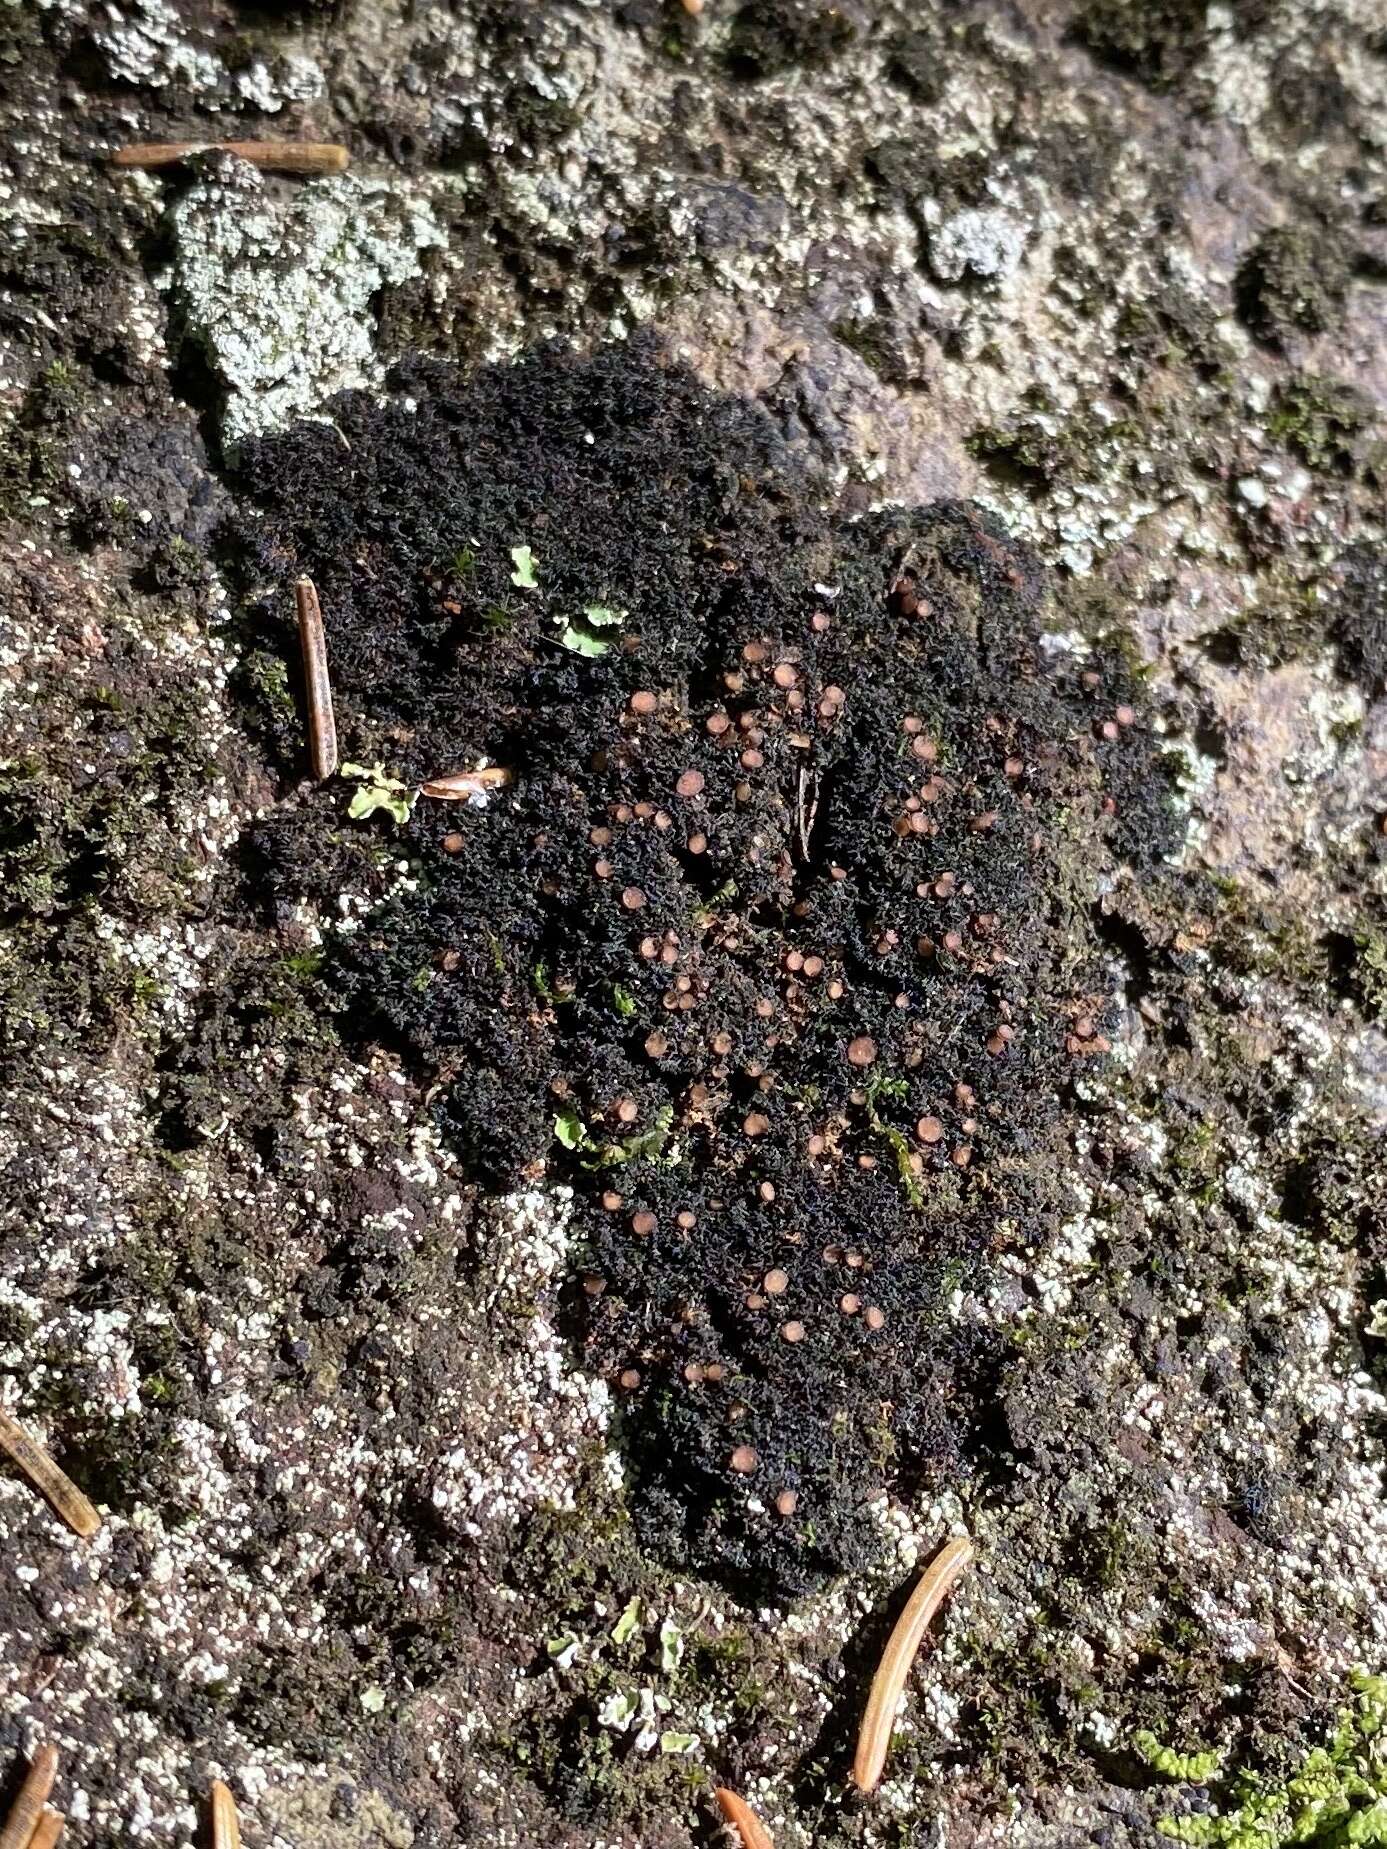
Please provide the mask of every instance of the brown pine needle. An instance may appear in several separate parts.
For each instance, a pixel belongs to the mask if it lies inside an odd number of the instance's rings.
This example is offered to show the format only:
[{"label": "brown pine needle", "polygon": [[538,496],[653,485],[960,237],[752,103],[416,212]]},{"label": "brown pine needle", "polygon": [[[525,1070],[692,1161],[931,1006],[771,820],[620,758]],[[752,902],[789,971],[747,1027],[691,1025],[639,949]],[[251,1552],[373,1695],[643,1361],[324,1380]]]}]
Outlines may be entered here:
[{"label": "brown pine needle", "polygon": [[331,776],[337,767],[338,751],[332,692],[328,669],[325,634],[318,594],[311,579],[305,576],[297,580],[295,590],[308,710],[308,728],[310,760],[314,776],[321,781]]},{"label": "brown pine needle", "polygon": [[507,786],[512,782],[512,772],[499,766],[488,766],[475,771],[453,773],[428,780],[421,785],[421,794],[439,800],[466,801],[477,795],[483,795]]},{"label": "brown pine needle", "polygon": [[29,1768],[0,1834],[0,1849],[26,1849],[41,1815],[55,1779],[58,1762],[57,1748],[51,1745],[44,1745],[35,1752]]},{"label": "brown pine needle", "polygon": [[101,1518],[88,1500],[17,1422],[0,1410],[0,1446],[43,1495],[72,1530],[83,1538],[90,1539],[101,1527]]},{"label": "brown pine needle", "polygon": [[214,151],[231,153],[265,169],[311,175],[341,172],[349,163],[349,150],[342,144],[274,140],[205,141],[129,144],[111,155],[112,165],[124,168],[156,168],[175,164],[197,154]]},{"label": "brown pine needle", "polygon": [[739,1833],[744,1849],[773,1849],[772,1839],[762,1823],[742,1798],[726,1787],[716,1787],[714,1795],[727,1820]]},{"label": "brown pine needle", "polygon": [[912,1665],[931,1618],[973,1556],[971,1540],[961,1537],[946,1544],[927,1568],[895,1626],[871,1686],[861,1726],[851,1780],[865,1794],[875,1789],[883,1773],[899,1701]]},{"label": "brown pine needle", "polygon": [[51,1809],[45,1809],[40,1816],[29,1840],[28,1849],[54,1849],[63,1832],[65,1821],[65,1814]]},{"label": "brown pine needle", "polygon": [[210,1788],[212,1849],[240,1849],[241,1843],[236,1805],[231,1792],[223,1781],[214,1778]]}]

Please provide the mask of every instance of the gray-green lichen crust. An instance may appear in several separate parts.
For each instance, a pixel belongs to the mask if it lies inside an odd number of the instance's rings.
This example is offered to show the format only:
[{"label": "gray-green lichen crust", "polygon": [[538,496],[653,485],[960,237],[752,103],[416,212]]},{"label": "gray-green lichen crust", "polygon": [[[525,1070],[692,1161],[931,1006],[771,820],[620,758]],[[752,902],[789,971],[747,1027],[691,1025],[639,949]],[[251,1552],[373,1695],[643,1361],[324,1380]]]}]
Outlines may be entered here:
[{"label": "gray-green lichen crust", "polygon": [[[903,5],[884,0],[611,0],[610,4],[48,0],[1,6],[0,295],[0,1395],[107,1511],[101,1537],[82,1547],[8,1470],[0,1478],[0,1748],[57,1740],[72,1841],[187,1842],[209,1776],[230,1779],[254,1844],[693,1845],[711,1835],[713,1782],[744,1790],[783,1846],[1149,1843],[1160,1820],[1238,1819],[1251,1789],[1288,1793],[1387,1635],[1387,1547],[1381,1501],[1387,1230],[1387,543],[1382,506],[1387,365],[1387,41],[1373,3]],[[768,453],[849,512],[969,497],[1037,553],[1047,575],[1046,644],[1081,677],[1096,646],[1124,655],[1155,739],[1180,753],[1181,842],[1158,878],[1097,880],[1083,829],[1056,835],[1052,908],[1036,929],[1097,942],[1109,1054],[1074,1054],[1074,1110],[1044,1175],[1056,1224],[1044,1244],[1001,1248],[947,1300],[951,1337],[991,1356],[997,1393],[966,1438],[970,1471],[866,1503],[877,1563],[790,1609],[752,1606],[637,1543],[619,1387],[572,1339],[589,1253],[551,1173],[489,1196],[439,1128],[435,1073],[334,1016],[324,978],[414,896],[420,861],[385,817],[349,821],[350,784],[303,791],[297,667],[281,559],[254,562],[227,536],[251,495],[228,471],[251,442],[306,416],[341,451],[330,399],[422,351],[471,372],[560,334],[595,349],[645,326],[712,390],[751,403]],[[879,1799],[849,1800],[843,1762],[886,1629],[919,1561],[964,1527],[978,1552],[913,1680]],[[344,139],[352,176],[298,181],[215,156],[152,176],[111,172],[114,145],[162,137]],[[266,827],[320,834],[332,892],[261,905]],[[343,715],[390,774],[412,750],[365,699]]]},{"label": "gray-green lichen crust", "polygon": [[370,308],[380,290],[419,275],[420,253],[444,241],[427,201],[381,179],[333,178],[279,200],[270,196],[254,169],[230,157],[226,172],[192,184],[169,212],[174,253],[168,287],[188,341],[200,348],[227,398],[219,426],[228,446],[322,408],[334,393],[378,379]]}]

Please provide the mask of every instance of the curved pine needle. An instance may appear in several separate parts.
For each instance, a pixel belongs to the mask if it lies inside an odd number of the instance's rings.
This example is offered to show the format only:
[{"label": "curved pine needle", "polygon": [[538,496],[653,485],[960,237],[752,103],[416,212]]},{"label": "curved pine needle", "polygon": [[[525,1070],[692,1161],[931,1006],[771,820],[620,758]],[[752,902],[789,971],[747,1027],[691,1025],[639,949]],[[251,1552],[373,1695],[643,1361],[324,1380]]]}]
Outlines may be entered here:
[{"label": "curved pine needle", "polygon": [[927,1568],[895,1626],[871,1686],[861,1726],[852,1772],[852,1782],[865,1794],[875,1789],[883,1773],[899,1700],[925,1632],[933,1616],[972,1557],[974,1549],[969,1538],[958,1538],[946,1544]]},{"label": "curved pine needle", "polygon": [[295,591],[308,713],[309,756],[314,777],[321,781],[331,776],[338,765],[338,749],[331,683],[329,674],[324,626],[318,594],[312,580],[305,575],[296,581]]},{"label": "curved pine needle", "polygon": [[262,168],[310,175],[341,172],[349,163],[349,150],[341,144],[269,140],[203,141],[130,144],[113,152],[110,158],[114,166],[125,168],[157,168],[175,164],[194,155],[212,151],[232,153]]},{"label": "curved pine needle", "polygon": [[440,800],[466,801],[477,795],[484,795],[509,785],[513,779],[511,770],[497,766],[487,766],[475,771],[452,773],[425,781],[420,787],[424,796]]},{"label": "curved pine needle", "polygon": [[739,1833],[744,1849],[773,1849],[772,1839],[762,1823],[741,1797],[726,1787],[717,1787],[714,1794],[725,1818]]},{"label": "curved pine needle", "polygon": [[40,1816],[29,1840],[28,1849],[54,1849],[63,1832],[65,1821],[64,1814],[55,1810],[45,1809]]},{"label": "curved pine needle", "polygon": [[27,1849],[55,1779],[58,1762],[57,1748],[51,1745],[43,1745],[35,1752],[31,1764],[0,1833],[0,1849]]},{"label": "curved pine needle", "polygon": [[0,1410],[0,1446],[73,1531],[83,1538],[90,1539],[101,1527],[101,1518],[91,1503],[16,1421]]},{"label": "curved pine needle", "polygon": [[210,1787],[212,1849],[241,1849],[238,1814],[232,1793],[223,1781],[214,1778]]}]

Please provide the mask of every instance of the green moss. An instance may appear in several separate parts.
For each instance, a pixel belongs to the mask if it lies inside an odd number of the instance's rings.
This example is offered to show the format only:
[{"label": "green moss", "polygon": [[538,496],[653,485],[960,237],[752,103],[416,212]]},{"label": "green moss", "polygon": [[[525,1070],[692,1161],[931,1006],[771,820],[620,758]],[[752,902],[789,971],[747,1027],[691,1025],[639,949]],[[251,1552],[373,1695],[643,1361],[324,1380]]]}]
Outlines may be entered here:
[{"label": "green moss", "polygon": [[966,439],[966,446],[996,478],[1038,494],[1048,493],[1057,483],[1093,480],[1103,476],[1109,465],[1105,459],[1116,446],[1143,438],[1143,429],[1138,417],[1103,420],[1085,406],[1063,415],[1042,388],[1031,388],[1023,397],[1021,408],[1003,424],[978,427]]},{"label": "green moss", "polygon": [[1357,935],[1358,958],[1354,972],[1355,985],[1365,1005],[1381,1020],[1387,1020],[1387,933],[1379,929],[1367,929]]},{"label": "green moss", "polygon": [[[1167,283],[1151,295],[1125,302],[1119,311],[1115,332],[1122,352],[1138,360],[1144,368],[1155,365],[1168,366],[1181,360],[1202,364],[1206,370],[1216,362],[1216,316],[1208,304],[1175,284]],[[1102,278],[1096,278],[1093,308],[1098,308],[1103,286]]]},{"label": "green moss", "polygon": [[[7,950],[23,955],[0,955],[5,983],[20,982],[28,1005],[46,1019],[73,1018],[131,998],[136,973],[99,929],[105,916],[185,916],[200,903],[195,880],[199,870],[172,817],[196,801],[215,770],[208,751],[204,691],[191,683],[150,679],[138,651],[116,651],[110,680],[93,684],[56,679],[37,713],[29,750],[0,770],[0,923],[8,928]],[[112,592],[108,622],[112,631],[128,618]]]},{"label": "green moss", "polygon": [[903,384],[908,377],[910,369],[899,341],[889,321],[879,314],[871,313],[860,319],[856,315],[841,318],[833,324],[832,331],[836,339],[859,357],[877,377],[890,384]]},{"label": "green moss", "polygon": [[1306,588],[1289,584],[1282,586],[1264,583],[1261,599],[1223,626],[1209,641],[1214,654],[1238,665],[1255,669],[1273,669],[1307,657],[1323,645],[1327,620]]},{"label": "green moss", "polygon": [[1269,436],[1294,450],[1309,466],[1317,470],[1344,474],[1352,471],[1360,453],[1362,435],[1376,419],[1372,403],[1361,393],[1338,380],[1311,374],[1301,374],[1278,384],[1272,398],[1266,425]]},{"label": "green moss", "polygon": [[1274,228],[1264,233],[1242,261],[1234,285],[1240,314],[1257,337],[1270,346],[1282,347],[1298,333],[1316,335],[1332,331],[1341,318],[1353,261],[1351,246],[1332,226],[1312,223]]},{"label": "green moss", "polygon": [[1161,1743],[1150,1730],[1139,1730],[1133,1737],[1132,1746],[1148,1764],[1166,1778],[1183,1782],[1206,1783],[1217,1774],[1222,1764],[1223,1755],[1220,1749],[1181,1751]]},{"label": "green moss", "polygon": [[[1281,1845],[1308,1844],[1337,1849],[1347,1845],[1387,1843],[1387,1754],[1384,1750],[1384,1727],[1387,1723],[1387,1681],[1360,1671],[1353,1676],[1354,1701],[1340,1713],[1338,1724],[1327,1745],[1306,1751],[1286,1774],[1277,1777],[1246,1768],[1229,1781],[1222,1808],[1216,1812],[1162,1818],[1157,1827],[1165,1837],[1188,1846],[1227,1845],[1231,1849],[1281,1849]],[[1167,1776],[1205,1781],[1215,1769],[1208,1754],[1183,1755],[1159,1747],[1155,1758],[1137,1742],[1139,1750]]]},{"label": "green moss", "polygon": [[681,1606],[681,1590],[638,1552],[621,1503],[602,1498],[585,1502],[581,1514],[538,1510],[511,1565],[519,1618],[546,1663],[524,1713],[492,1746],[498,1756],[521,1768],[566,1815],[652,1835],[676,1818],[692,1823],[695,1804],[710,1782],[705,1768],[675,1751],[634,1752],[643,1702],[657,1734],[698,1731],[691,1702],[729,1708],[755,1678],[751,1634],[735,1630],[708,1636]]},{"label": "green moss", "polygon": [[1207,9],[1202,0],[1088,0],[1075,21],[1074,34],[1107,62],[1132,73],[1155,90],[1169,89],[1187,74],[1203,54],[1207,41]]},{"label": "green moss", "polygon": [[1141,1571],[1143,1562],[1149,1567],[1149,1549],[1141,1545],[1128,1522],[1114,1518],[1079,1531],[1075,1538],[1075,1571],[1106,1591],[1120,1586],[1128,1574]]},{"label": "green moss", "polygon": [[747,0],[733,16],[726,48],[727,63],[736,75],[756,79],[771,76],[799,66],[817,66],[827,63],[856,37],[856,27],[847,12],[828,0]]},{"label": "green moss", "polygon": [[1387,545],[1364,539],[1349,546],[1335,562],[1321,592],[1329,613],[1329,630],[1336,647],[1342,670],[1373,700],[1387,684]]},{"label": "green moss", "polygon": [[988,185],[994,162],[985,150],[976,149],[956,154],[941,154],[923,146],[917,137],[894,135],[877,142],[865,154],[864,163],[868,176],[880,190],[901,196],[910,205],[926,194],[944,213],[984,203],[989,198]]},{"label": "green moss", "polygon": [[192,589],[207,581],[210,574],[210,561],[202,550],[175,534],[159,541],[149,553],[138,577],[142,589],[162,591],[176,591],[182,588]]},{"label": "green moss", "polygon": [[872,1127],[887,1143],[891,1151],[903,1193],[911,1207],[919,1210],[925,1207],[924,1190],[912,1164],[911,1146],[904,1132],[881,1116],[878,1107],[883,1098],[902,1105],[908,1097],[909,1085],[905,1079],[879,1075],[866,1086],[866,1107]]},{"label": "green moss", "polygon": [[1055,464],[1054,446],[1042,437],[1036,427],[1019,424],[1009,427],[989,425],[976,428],[966,439],[965,446],[997,480],[1038,493],[1048,492]]},{"label": "green moss", "polygon": [[36,9],[17,7],[6,7],[0,18],[0,66],[17,67],[34,59],[43,45],[43,29],[41,17]]},{"label": "green moss", "polygon": [[17,1305],[13,1303],[0,1303],[0,1348],[22,1346],[36,1326],[34,1319]]},{"label": "green moss", "polygon": [[65,466],[68,439],[67,426],[77,400],[71,369],[61,361],[54,361],[24,395],[17,409],[0,428],[0,517],[16,517],[60,493],[67,485]]}]

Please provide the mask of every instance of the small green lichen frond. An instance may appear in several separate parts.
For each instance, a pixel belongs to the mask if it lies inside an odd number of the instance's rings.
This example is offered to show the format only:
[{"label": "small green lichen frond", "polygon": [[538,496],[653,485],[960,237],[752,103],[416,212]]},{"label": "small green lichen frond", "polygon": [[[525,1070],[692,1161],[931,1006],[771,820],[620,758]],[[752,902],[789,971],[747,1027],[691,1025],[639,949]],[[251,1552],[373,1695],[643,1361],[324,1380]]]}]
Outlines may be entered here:
[{"label": "small green lichen frond", "polygon": [[925,1205],[924,1191],[911,1163],[911,1147],[905,1134],[882,1118],[877,1109],[877,1098],[887,1098],[897,1103],[904,1102],[909,1088],[903,1079],[880,1075],[871,1080],[865,1089],[868,1116],[874,1130],[883,1137],[892,1151],[903,1193],[913,1208],[920,1209]]},{"label": "small green lichen frond", "polygon": [[378,762],[373,766],[368,767],[353,763],[343,763],[340,768],[342,776],[356,781],[358,786],[349,803],[348,814],[352,819],[366,819],[378,810],[384,810],[401,824],[408,821],[415,798],[402,781],[387,774],[382,763]]},{"label": "small green lichen frond", "polygon": [[600,1142],[593,1137],[578,1112],[571,1107],[565,1107],[554,1119],[554,1134],[557,1141],[588,1167],[605,1167],[640,1160],[656,1161],[663,1155],[673,1122],[673,1107],[665,1106],[658,1111],[650,1127],[622,1141]]},{"label": "small green lichen frond", "polygon": [[566,1107],[554,1119],[554,1135],[563,1147],[575,1153],[594,1146],[586,1126],[576,1111]]},{"label": "small green lichen frond", "polygon": [[[1350,1845],[1387,1845],[1387,1751],[1382,1738],[1387,1721],[1387,1679],[1360,1671],[1351,1678],[1355,1701],[1341,1712],[1329,1744],[1306,1750],[1294,1771],[1274,1779],[1246,1769],[1232,1782],[1232,1806],[1222,1812],[1160,1819],[1157,1829],[1168,1840],[1192,1846],[1212,1845],[1219,1849],[1279,1849],[1291,1845],[1320,1845],[1322,1849],[1346,1849]],[[1220,1753],[1180,1753],[1164,1746],[1148,1731],[1134,1736],[1133,1746],[1154,1769],[1169,1777],[1202,1783],[1217,1775]]]},{"label": "small green lichen frond", "polygon": [[538,588],[535,572],[535,562],[532,550],[528,545],[518,545],[511,548],[510,554],[514,568],[511,575],[511,581],[517,588],[528,589]]},{"label": "small green lichen frond", "polygon": [[560,644],[572,652],[591,657],[598,657],[607,653],[612,644],[596,632],[602,628],[619,627],[625,622],[628,612],[611,606],[591,604],[585,607],[580,616],[570,620],[560,615],[554,619],[561,627]]}]

